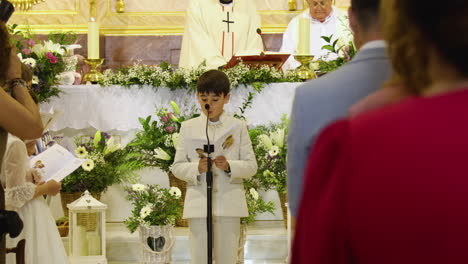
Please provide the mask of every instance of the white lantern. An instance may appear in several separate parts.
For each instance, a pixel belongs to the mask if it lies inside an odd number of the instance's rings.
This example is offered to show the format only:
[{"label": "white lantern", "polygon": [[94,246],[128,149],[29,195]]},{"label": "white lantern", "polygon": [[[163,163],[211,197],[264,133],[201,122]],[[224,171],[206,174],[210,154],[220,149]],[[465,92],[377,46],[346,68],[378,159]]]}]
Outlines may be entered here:
[{"label": "white lantern", "polygon": [[78,263],[83,264],[107,264],[106,253],[106,241],[105,237],[106,233],[106,229],[105,225],[106,221],[105,212],[108,206],[92,197],[88,191],[85,191],[82,197],[81,197],[67,206],[69,210],[69,226],[70,230],[69,235],[69,258],[70,264]]}]

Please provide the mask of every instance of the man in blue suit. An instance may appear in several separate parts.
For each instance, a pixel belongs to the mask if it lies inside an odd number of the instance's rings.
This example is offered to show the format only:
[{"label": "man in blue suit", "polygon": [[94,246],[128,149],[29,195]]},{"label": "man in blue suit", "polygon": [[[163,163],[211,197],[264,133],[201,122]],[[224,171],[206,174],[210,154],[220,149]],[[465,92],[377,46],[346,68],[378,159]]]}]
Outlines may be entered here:
[{"label": "man in blue suit", "polygon": [[307,158],[311,147],[322,128],[335,119],[345,116],[349,108],[355,103],[381,87],[385,81],[389,80],[391,76],[391,66],[386,55],[385,44],[382,38],[379,15],[380,0],[352,0],[350,9],[348,11],[350,26],[354,33],[354,41],[359,51],[352,60],[335,71],[317,79],[304,84],[296,89],[288,138],[288,156],[287,169],[288,177],[287,181],[289,205],[293,216],[296,217],[302,193],[303,177]]}]

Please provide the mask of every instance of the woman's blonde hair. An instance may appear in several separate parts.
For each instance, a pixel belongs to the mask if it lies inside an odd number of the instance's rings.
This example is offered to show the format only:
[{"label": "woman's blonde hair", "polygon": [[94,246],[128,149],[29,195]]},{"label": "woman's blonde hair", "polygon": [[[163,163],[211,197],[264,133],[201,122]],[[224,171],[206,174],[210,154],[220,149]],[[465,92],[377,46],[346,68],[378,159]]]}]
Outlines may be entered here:
[{"label": "woman's blonde hair", "polygon": [[[387,51],[393,67],[394,73],[392,80],[387,84],[392,85],[398,84],[403,86],[409,94],[420,94],[424,88],[430,84],[430,79],[427,72],[428,52],[426,42],[420,32],[408,17],[403,14],[401,5],[397,3],[400,0],[383,0],[381,6],[382,22],[384,37],[388,43]],[[413,1],[411,0],[403,0],[406,1]]]},{"label": "woman's blonde hair", "polygon": [[388,43],[388,52],[393,65],[396,78],[410,93],[417,94],[421,93],[431,82],[428,70],[428,64],[431,53],[435,52],[462,75],[468,78],[468,37],[468,0],[451,0],[443,3],[439,0],[383,0],[381,8],[383,23],[383,34]]}]

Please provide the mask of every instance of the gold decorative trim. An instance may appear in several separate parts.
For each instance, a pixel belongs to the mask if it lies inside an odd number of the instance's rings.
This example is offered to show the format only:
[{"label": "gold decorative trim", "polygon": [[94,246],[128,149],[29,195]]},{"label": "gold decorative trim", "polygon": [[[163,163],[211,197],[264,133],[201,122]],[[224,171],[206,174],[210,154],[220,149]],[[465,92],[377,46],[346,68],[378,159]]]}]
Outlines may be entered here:
[{"label": "gold decorative trim", "polygon": [[[111,0],[107,0],[107,11],[105,16],[107,17],[111,17],[118,16],[122,17],[145,16],[185,16],[186,11],[161,11],[139,12],[130,12],[120,13],[113,11],[112,12],[112,7]],[[258,13],[262,15],[283,15],[298,14],[302,12],[301,10],[297,11],[281,10],[259,10]]]},{"label": "gold decorative trim", "polygon": [[18,25],[18,29],[24,31],[28,30],[35,34],[48,34],[48,33],[60,31],[80,33],[87,33],[88,29],[88,25],[63,25],[60,24],[56,25]]},{"label": "gold decorative trim", "polygon": [[[176,35],[182,35],[184,31],[184,26],[153,27],[151,26],[130,26],[125,28],[111,27],[104,27],[101,28],[101,35],[112,36],[153,36]],[[47,34],[52,32],[63,31],[67,32],[68,31],[85,34],[89,31],[87,25],[19,25],[19,30],[29,30],[33,33],[38,34]],[[286,30],[287,24],[279,24],[277,25],[267,25],[262,27],[262,32],[270,34],[282,34]]]},{"label": "gold decorative trim", "polygon": [[16,11],[13,16],[16,15],[78,15],[80,10],[79,9],[79,0],[75,0],[75,10],[38,10],[20,11]]}]

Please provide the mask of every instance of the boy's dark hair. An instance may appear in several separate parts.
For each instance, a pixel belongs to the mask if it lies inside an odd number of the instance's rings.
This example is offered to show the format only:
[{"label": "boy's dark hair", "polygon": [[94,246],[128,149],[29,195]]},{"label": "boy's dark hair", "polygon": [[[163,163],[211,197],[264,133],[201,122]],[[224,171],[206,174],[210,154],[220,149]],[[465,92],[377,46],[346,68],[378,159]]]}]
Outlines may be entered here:
[{"label": "boy's dark hair", "polygon": [[197,93],[203,94],[208,93],[213,93],[218,96],[222,94],[225,96],[230,93],[230,82],[227,75],[225,73],[218,70],[209,70],[200,76],[197,82]]}]

